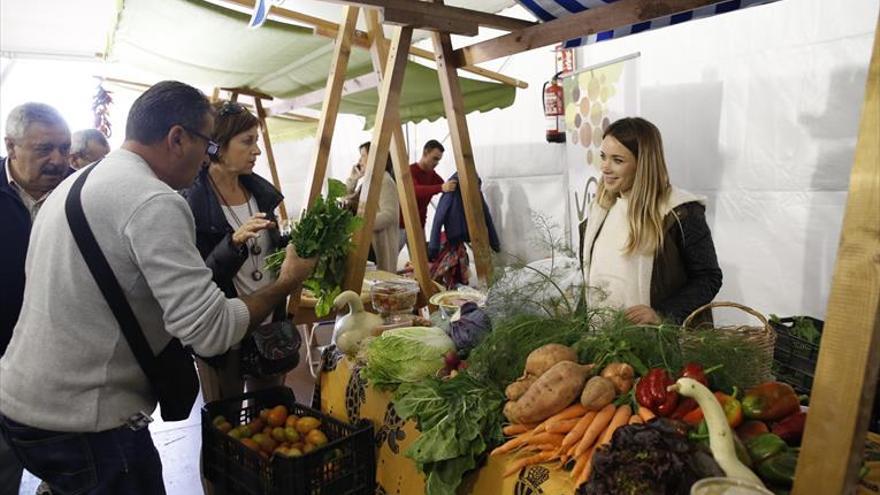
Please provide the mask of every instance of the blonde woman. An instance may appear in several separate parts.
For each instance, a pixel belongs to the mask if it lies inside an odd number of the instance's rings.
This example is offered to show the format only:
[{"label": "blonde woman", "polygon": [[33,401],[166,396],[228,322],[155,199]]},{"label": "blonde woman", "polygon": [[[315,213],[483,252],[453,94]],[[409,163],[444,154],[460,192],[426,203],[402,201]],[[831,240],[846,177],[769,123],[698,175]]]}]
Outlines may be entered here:
[{"label": "blonde woman", "polygon": [[[643,118],[623,118],[611,124],[604,133],[600,154],[602,174],[595,201],[591,206],[584,237],[584,275],[590,291],[591,303],[624,308],[628,319],[638,324],[656,324],[662,320],[680,323],[695,309],[711,301],[721,288],[722,277],[710,231],[705,219],[705,199],[671,186],[664,157],[661,135],[657,127]],[[710,315],[697,323],[711,321]]]}]

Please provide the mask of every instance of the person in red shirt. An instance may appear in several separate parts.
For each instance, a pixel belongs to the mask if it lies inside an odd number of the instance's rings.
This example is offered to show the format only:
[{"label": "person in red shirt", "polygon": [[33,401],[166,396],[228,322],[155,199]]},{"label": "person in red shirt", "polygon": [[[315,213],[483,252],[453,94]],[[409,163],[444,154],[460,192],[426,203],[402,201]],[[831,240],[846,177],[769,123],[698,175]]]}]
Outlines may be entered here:
[{"label": "person in red shirt", "polygon": [[[425,228],[428,204],[433,196],[442,192],[451,192],[456,190],[458,184],[456,180],[445,181],[434,171],[443,156],[445,150],[442,144],[436,140],[430,140],[424,145],[421,159],[417,162],[410,165],[410,171],[414,186],[421,227]],[[400,242],[400,250],[407,243],[402,214],[399,223],[401,229]]]}]

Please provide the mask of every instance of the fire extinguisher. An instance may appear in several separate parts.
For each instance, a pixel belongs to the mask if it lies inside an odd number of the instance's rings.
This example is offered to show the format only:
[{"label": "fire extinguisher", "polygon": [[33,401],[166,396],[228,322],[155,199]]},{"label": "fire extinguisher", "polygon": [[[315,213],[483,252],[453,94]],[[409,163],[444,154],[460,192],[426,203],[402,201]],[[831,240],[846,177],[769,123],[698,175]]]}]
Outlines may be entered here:
[{"label": "fire extinguisher", "polygon": [[556,143],[563,143],[566,141],[564,124],[564,106],[563,86],[559,84],[558,77],[563,72],[559,72],[552,77],[551,81],[545,82],[543,88],[543,104],[546,123],[546,138],[547,142]]}]

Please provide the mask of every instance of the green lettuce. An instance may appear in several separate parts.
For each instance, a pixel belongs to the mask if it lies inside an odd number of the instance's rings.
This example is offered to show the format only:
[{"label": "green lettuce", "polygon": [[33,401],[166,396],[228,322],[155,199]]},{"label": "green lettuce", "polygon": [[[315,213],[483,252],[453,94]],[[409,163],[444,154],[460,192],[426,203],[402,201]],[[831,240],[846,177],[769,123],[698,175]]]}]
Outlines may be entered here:
[{"label": "green lettuce", "polygon": [[362,377],[372,385],[379,388],[392,388],[402,383],[416,382],[435,375],[445,364],[444,358],[447,353],[456,349],[453,342],[441,329],[429,327],[409,327],[385,331],[381,336],[371,340],[365,350],[366,366],[361,370]]},{"label": "green lettuce", "polygon": [[420,435],[405,453],[426,476],[426,495],[454,495],[465,474],[477,466],[478,459],[489,447],[502,441],[501,425],[503,421],[502,412],[505,396],[491,386],[464,372],[448,380],[429,379],[416,383],[404,383],[396,391],[393,402],[396,411],[401,418],[416,420]]}]

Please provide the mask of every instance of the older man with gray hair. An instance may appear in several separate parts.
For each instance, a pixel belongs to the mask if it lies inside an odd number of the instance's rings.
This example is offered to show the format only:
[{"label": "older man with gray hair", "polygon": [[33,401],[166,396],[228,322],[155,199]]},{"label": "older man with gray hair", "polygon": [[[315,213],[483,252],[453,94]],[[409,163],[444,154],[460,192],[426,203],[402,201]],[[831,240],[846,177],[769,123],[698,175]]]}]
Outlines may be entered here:
[{"label": "older man with gray hair", "polygon": [[78,170],[89,164],[102,159],[110,152],[110,147],[106,138],[101,132],[96,129],[85,129],[74,132],[72,138],[72,143],[69,156],[70,166],[73,170]]},{"label": "older man with gray hair", "polygon": [[[5,241],[0,253],[0,356],[4,355],[22,306],[25,281],[25,261],[32,224],[45,199],[64,177],[67,170],[71,136],[66,122],[54,108],[41,103],[26,103],[13,109],[8,116],[4,141],[7,156],[0,159],[0,219],[0,233]],[[22,466],[0,436],[0,494],[17,493],[22,474]]]}]

